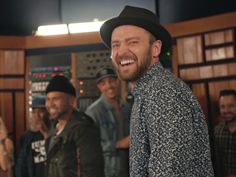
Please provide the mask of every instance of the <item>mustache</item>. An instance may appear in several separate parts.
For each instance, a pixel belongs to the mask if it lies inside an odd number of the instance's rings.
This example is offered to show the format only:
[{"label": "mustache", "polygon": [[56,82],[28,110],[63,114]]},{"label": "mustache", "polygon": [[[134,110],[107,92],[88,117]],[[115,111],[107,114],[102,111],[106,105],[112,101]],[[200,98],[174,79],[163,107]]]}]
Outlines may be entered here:
[{"label": "mustache", "polygon": [[223,113],[223,115],[236,115],[236,113],[230,112],[226,112],[228,113]]},{"label": "mustache", "polygon": [[132,52],[130,51],[128,52],[127,52],[123,54],[119,55],[118,53],[116,54],[115,59],[119,61],[123,59],[130,59],[137,60],[137,56]]}]

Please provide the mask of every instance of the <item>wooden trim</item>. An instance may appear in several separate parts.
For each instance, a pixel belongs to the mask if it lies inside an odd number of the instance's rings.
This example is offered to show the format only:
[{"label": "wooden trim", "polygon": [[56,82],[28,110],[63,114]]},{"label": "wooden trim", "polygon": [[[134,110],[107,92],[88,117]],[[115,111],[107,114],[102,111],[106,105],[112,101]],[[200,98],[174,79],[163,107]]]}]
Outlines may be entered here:
[{"label": "wooden trim", "polygon": [[214,31],[219,29],[223,29],[235,27],[236,25],[236,12],[232,12],[230,13],[226,13],[224,14],[207,17],[201,18],[195,20],[191,20],[177,23],[168,24],[164,25],[169,32],[171,33],[172,37],[176,37],[194,34],[198,33],[202,33],[208,31]]},{"label": "wooden trim", "polygon": [[208,61],[200,63],[186,64],[180,64],[178,65],[179,69],[189,68],[193,68],[197,67],[206,66],[218,65],[228,63],[226,64],[232,63],[236,63],[236,58],[224,58],[226,59],[222,59],[216,60]]},{"label": "wooden trim", "polygon": [[23,89],[24,91],[24,78],[0,78],[0,89],[6,90],[9,89],[15,90],[19,89]]},{"label": "wooden trim", "polygon": [[23,36],[0,36],[0,50],[3,49],[11,49],[9,50],[18,49],[24,49],[26,48],[25,43],[26,45],[26,38]]},{"label": "wooden trim", "polygon": [[233,80],[235,80],[236,79],[236,75],[232,75],[234,76],[226,76],[211,78],[202,79],[190,80],[186,80],[184,81],[188,84],[205,83],[206,83],[218,81]]}]

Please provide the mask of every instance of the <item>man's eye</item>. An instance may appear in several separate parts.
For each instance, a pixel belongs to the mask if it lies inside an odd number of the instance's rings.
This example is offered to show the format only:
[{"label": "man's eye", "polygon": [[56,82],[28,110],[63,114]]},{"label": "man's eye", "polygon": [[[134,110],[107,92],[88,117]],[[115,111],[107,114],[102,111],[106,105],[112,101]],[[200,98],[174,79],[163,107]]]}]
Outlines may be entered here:
[{"label": "man's eye", "polygon": [[139,42],[137,41],[131,41],[129,43],[131,44],[135,44]]},{"label": "man's eye", "polygon": [[113,44],[112,43],[112,48],[116,48],[120,45],[119,44],[115,44],[117,43]]}]

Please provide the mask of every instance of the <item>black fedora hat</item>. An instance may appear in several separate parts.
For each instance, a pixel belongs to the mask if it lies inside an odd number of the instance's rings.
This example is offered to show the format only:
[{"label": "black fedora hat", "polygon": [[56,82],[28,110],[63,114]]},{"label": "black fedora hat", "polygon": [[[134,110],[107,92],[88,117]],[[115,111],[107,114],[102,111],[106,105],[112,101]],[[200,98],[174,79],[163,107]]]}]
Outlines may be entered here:
[{"label": "black fedora hat", "polygon": [[137,26],[143,28],[151,33],[158,39],[162,41],[162,53],[165,52],[169,51],[171,47],[171,37],[169,33],[164,27],[160,25],[159,20],[159,18],[152,12],[146,9],[138,7],[126,6],[125,6],[123,10],[121,12],[118,17],[115,17],[108,20],[104,22],[100,29],[100,34],[102,39],[109,49],[111,46],[111,36],[114,29],[119,26],[124,25],[132,25]]}]

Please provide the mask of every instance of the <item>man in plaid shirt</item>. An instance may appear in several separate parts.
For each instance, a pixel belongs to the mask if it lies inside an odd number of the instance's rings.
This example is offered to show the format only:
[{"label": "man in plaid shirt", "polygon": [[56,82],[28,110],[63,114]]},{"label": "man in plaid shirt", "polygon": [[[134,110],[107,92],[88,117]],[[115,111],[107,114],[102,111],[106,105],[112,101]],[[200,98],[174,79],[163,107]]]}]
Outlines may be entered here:
[{"label": "man in plaid shirt", "polygon": [[217,177],[236,177],[236,91],[234,90],[223,90],[220,92],[219,103],[220,113],[224,121],[215,127],[214,136],[215,134],[215,151],[216,165],[215,169]]}]

